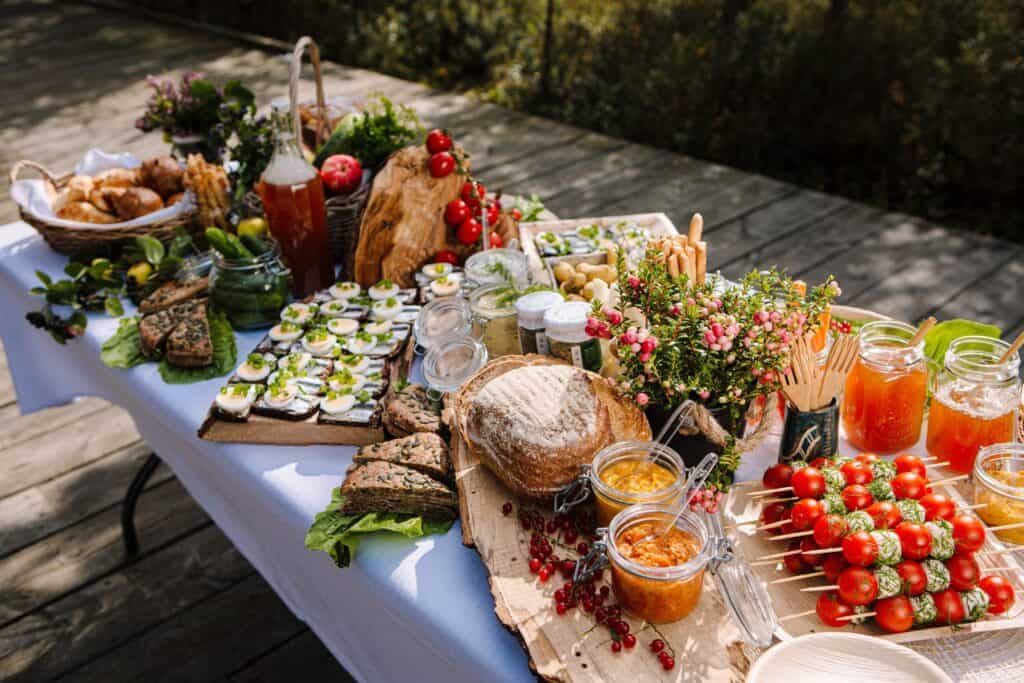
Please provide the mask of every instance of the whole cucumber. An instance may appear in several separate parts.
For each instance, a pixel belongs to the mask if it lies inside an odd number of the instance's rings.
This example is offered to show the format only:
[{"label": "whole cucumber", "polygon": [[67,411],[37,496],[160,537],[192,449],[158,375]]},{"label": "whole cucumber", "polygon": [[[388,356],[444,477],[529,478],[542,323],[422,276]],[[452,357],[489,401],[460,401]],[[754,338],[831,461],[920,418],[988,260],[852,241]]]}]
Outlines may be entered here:
[{"label": "whole cucumber", "polygon": [[253,252],[248,249],[237,236],[231,233],[225,233],[226,238],[231,244],[239,255],[237,258],[250,260],[255,258]]},{"label": "whole cucumber", "polygon": [[205,234],[210,246],[221,254],[225,259],[238,259],[243,257],[228,238],[228,234],[218,228],[212,227],[206,229]]},{"label": "whole cucumber", "polygon": [[258,237],[254,235],[241,235],[239,238],[244,246],[248,248],[250,252],[257,256],[261,255],[268,251],[270,247],[268,244]]}]

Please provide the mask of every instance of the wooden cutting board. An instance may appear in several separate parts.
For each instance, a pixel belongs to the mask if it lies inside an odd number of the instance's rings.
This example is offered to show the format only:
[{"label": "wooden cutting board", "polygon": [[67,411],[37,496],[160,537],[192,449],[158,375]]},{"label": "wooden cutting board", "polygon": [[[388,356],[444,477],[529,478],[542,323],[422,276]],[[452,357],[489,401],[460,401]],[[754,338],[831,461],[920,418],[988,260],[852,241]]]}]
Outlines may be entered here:
[{"label": "wooden cutting board", "polygon": [[[597,627],[592,616],[577,608],[560,617],[554,610],[553,593],[565,582],[559,573],[543,585],[528,569],[529,533],[522,530],[515,512],[507,517],[502,514],[503,503],[511,502],[518,508],[517,502],[499,480],[475,460],[459,435],[452,439],[452,455],[456,472],[464,544],[477,550],[489,574],[489,581],[499,621],[519,638],[530,659],[531,667],[543,680],[570,683],[589,681],[624,681],[642,683],[657,681],[741,681],[757,653],[739,642],[740,634],[727,613],[709,575],[705,577],[703,594],[697,609],[682,621],[657,627],[660,634],[634,617],[626,617],[637,640],[636,648],[613,654],[610,650],[610,637],[605,627]],[[665,639],[676,653],[676,667],[666,672],[648,646],[655,638]],[[558,554],[575,559],[576,554],[559,547]]]}]

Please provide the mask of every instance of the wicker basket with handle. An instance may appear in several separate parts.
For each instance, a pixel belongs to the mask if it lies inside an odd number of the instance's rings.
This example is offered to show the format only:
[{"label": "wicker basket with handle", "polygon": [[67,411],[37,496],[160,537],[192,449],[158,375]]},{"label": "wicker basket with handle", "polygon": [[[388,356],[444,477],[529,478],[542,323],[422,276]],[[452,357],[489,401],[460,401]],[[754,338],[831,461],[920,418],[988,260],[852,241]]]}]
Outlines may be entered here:
[{"label": "wicker basket with handle", "polygon": [[[149,236],[165,241],[173,238],[178,228],[194,229],[196,222],[197,212],[193,210],[182,213],[174,217],[147,224],[124,228],[99,225],[92,227],[71,227],[53,224],[30,214],[19,206],[21,219],[36,229],[51,248],[62,254],[78,258],[114,255],[125,241],[140,236]],[[29,169],[37,172],[57,192],[63,189],[74,174],[69,172],[61,175],[55,175],[38,163],[26,160],[15,162],[9,173],[9,181],[12,186],[22,170]]]},{"label": "wicker basket with handle", "polygon": [[[349,195],[330,197],[325,203],[329,244],[334,262],[342,264],[340,279],[351,279],[355,248],[357,243],[361,216],[366,204],[371,184],[371,172],[366,170],[359,188]],[[320,114],[314,138],[316,148],[320,147],[330,135],[325,124],[327,118],[321,66],[318,47],[311,37],[305,36],[298,40],[293,51],[290,65],[289,104],[296,133],[302,131],[299,111],[298,88],[303,54],[308,46],[316,88],[316,104]],[[247,215],[261,215],[263,211],[262,203],[258,194],[251,190],[242,201]]]}]

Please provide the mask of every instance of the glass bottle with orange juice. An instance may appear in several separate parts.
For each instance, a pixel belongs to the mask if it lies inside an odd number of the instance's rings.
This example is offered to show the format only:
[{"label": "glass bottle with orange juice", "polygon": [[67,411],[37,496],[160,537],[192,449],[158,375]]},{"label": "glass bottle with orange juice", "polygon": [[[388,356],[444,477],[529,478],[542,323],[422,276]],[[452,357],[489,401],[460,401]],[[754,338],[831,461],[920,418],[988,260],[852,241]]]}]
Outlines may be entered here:
[{"label": "glass bottle with orange juice", "polygon": [[953,341],[946,352],[943,371],[939,375],[929,412],[927,447],[929,453],[947,463],[957,472],[968,473],[972,471],[974,460],[980,448],[988,445],[1014,441],[1020,383],[1018,376],[1020,361],[1019,354],[1014,354],[1006,361],[1000,363],[1000,358],[1009,348],[1009,343],[989,337],[969,336]]},{"label": "glass bottle with orange juice", "polygon": [[846,380],[841,411],[841,419],[848,441],[860,450],[882,454],[899,452],[915,445],[920,436],[927,395],[929,379],[923,341],[913,346],[908,345],[917,331],[911,325],[894,321],[876,321],[864,325],[859,333],[860,341],[859,356]]},{"label": "glass bottle with orange juice", "polygon": [[316,170],[303,156],[295,135],[293,117],[286,104],[274,102],[272,116],[275,133],[275,143],[273,155],[257,186],[271,233],[280,245],[284,262],[292,270],[292,294],[301,299],[334,283],[334,271],[328,239],[324,193],[320,177]]}]

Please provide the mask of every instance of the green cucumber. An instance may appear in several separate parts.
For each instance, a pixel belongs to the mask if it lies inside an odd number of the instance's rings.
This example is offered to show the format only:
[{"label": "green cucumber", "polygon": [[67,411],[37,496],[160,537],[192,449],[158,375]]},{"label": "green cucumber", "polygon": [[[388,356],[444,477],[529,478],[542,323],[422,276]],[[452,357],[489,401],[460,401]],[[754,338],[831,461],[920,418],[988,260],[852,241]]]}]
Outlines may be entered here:
[{"label": "green cucumber", "polygon": [[257,236],[251,235],[241,235],[239,238],[242,244],[252,252],[253,254],[258,256],[263,254],[269,250],[269,245]]}]

